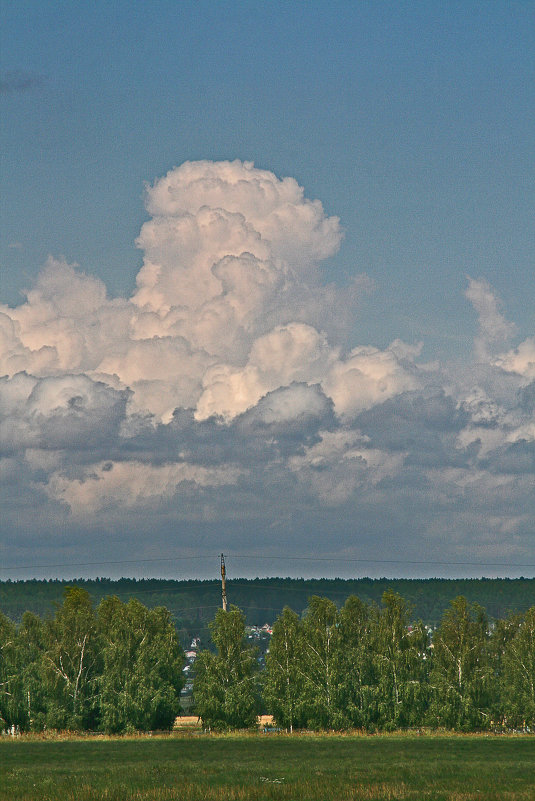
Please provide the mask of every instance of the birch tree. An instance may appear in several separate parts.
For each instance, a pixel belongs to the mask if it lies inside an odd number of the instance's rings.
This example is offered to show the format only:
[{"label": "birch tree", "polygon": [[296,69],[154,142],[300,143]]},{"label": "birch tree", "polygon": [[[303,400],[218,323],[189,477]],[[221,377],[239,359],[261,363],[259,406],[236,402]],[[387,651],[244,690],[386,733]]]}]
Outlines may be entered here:
[{"label": "birch tree", "polygon": [[378,721],[381,728],[391,729],[416,725],[423,719],[427,704],[426,666],[427,648],[427,635],[421,622],[410,627],[410,606],[399,594],[387,590],[382,597],[383,606],[377,621],[375,641],[373,647],[378,676],[377,696],[378,700]]},{"label": "birch tree", "polygon": [[44,623],[45,649],[43,655],[43,672],[47,685],[48,702],[46,716],[47,724],[54,728],[92,729],[98,726],[97,686],[96,681],[99,671],[99,648],[96,619],[88,591],[75,587],[65,589],[63,604],[58,608],[54,619]]},{"label": "birch tree", "polygon": [[303,637],[302,624],[297,614],[286,606],[281,615],[274,624],[268,655],[266,661],[266,670],[263,685],[263,696],[268,710],[274,717],[278,725],[292,732],[294,728],[301,728],[304,724],[302,697],[304,682],[306,675],[303,670]]},{"label": "birch tree", "polygon": [[339,642],[338,619],[338,611],[336,605],[329,599],[312,596],[303,622],[302,656],[303,690],[303,714],[308,727],[317,729],[328,728],[341,728],[336,704],[337,694],[336,653]]},{"label": "birch tree", "polygon": [[535,607],[531,607],[525,614],[516,628],[515,636],[510,639],[505,648],[503,661],[502,690],[504,721],[507,726],[516,728],[525,727],[535,730]]},{"label": "birch tree", "polygon": [[340,643],[337,651],[336,672],[338,677],[337,698],[337,707],[344,716],[351,727],[373,729],[378,723],[378,673],[373,652],[374,636],[378,622],[377,608],[364,603],[355,596],[350,596],[339,614],[339,629]]},{"label": "birch tree", "polygon": [[17,687],[18,671],[16,661],[16,627],[6,616],[0,613],[0,730],[5,729],[13,725],[19,725],[21,716],[19,692]]},{"label": "birch tree", "polygon": [[441,624],[434,637],[433,666],[430,679],[434,696],[431,711],[431,722],[451,728],[463,730],[484,729],[491,724],[490,712],[492,681],[492,672],[489,657],[488,621],[484,609],[477,604],[470,604],[462,595],[451,601],[450,608],[445,612]]},{"label": "birch tree", "polygon": [[210,625],[212,640],[217,649],[216,655],[206,650],[198,656],[195,665],[194,694],[195,708],[205,727],[212,729],[237,729],[248,728],[255,725],[259,708],[256,654],[247,644],[245,638],[245,617],[237,607],[231,606],[230,611],[218,610],[214,620]]},{"label": "birch tree", "polygon": [[124,604],[115,596],[102,601],[98,609],[98,624],[101,647],[102,666],[99,681],[100,727],[107,732],[120,732],[142,730],[170,729],[180,709],[180,691],[183,684],[183,654],[168,610],[162,607],[150,610],[134,598]]},{"label": "birch tree", "polygon": [[47,705],[50,700],[47,696],[48,692],[47,670],[45,668],[46,639],[45,626],[38,616],[30,612],[25,612],[17,633],[17,661],[20,691],[21,729],[41,731],[46,725],[46,715]]}]

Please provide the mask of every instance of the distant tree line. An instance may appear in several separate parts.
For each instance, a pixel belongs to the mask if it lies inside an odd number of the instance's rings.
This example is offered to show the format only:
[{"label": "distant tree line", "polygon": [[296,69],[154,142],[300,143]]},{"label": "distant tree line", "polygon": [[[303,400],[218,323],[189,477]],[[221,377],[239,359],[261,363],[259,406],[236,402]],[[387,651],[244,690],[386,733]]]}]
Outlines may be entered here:
[{"label": "distant tree line", "polygon": [[[259,625],[274,621],[286,605],[301,615],[306,608],[310,596],[328,597],[340,607],[350,595],[357,595],[363,602],[380,604],[384,592],[390,590],[399,594],[411,604],[414,617],[430,625],[438,625],[452,598],[461,595],[485,608],[490,619],[505,618],[511,612],[524,612],[535,603],[535,578],[499,579],[389,579],[385,578],[333,579],[260,578],[255,579],[232,578],[227,585],[228,597],[244,612],[248,625]],[[43,617],[54,612],[55,604],[62,603],[64,588],[74,585],[87,590],[95,606],[112,594],[125,602],[134,597],[150,608],[165,606],[179,623],[179,632],[183,646],[195,635],[200,635],[205,643],[209,636],[208,624],[221,604],[221,581],[210,580],[132,579],[74,579],[68,580],[40,580],[0,581],[0,610],[18,624],[27,610]]]},{"label": "distant tree line", "polygon": [[[380,605],[351,595],[340,609],[331,599],[314,596],[301,616],[287,606],[275,621],[265,668],[260,670],[258,655],[246,636],[246,617],[240,609],[218,610],[211,624],[213,650],[202,650],[195,663],[194,693],[195,709],[205,728],[219,730],[253,727],[260,712],[272,713],[277,726],[286,730],[315,729],[386,731],[399,728],[429,726],[465,731],[499,728],[535,728],[535,607],[489,624],[484,608],[460,596],[451,602],[435,632],[420,622],[412,623],[411,605],[396,592],[386,591]],[[22,730],[67,729],[121,732],[170,728],[180,709],[180,691],[183,684],[183,656],[169,610],[161,607],[150,610],[135,599],[124,603],[114,596],[103,599],[95,611],[86,590],[70,587],[53,617],[43,619],[27,612],[18,626],[0,614],[0,729],[15,726]]]}]

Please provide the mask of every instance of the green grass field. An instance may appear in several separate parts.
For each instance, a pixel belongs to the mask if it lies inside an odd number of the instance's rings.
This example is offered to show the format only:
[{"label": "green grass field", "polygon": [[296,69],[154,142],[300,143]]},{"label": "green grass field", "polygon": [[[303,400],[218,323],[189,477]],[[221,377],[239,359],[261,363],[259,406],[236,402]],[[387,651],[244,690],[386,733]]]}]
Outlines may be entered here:
[{"label": "green grass field", "polygon": [[535,737],[406,735],[378,736],[249,735],[210,736],[191,733],[149,738],[73,738],[41,740],[34,737],[0,740],[0,800],[15,801],[190,801],[282,799],[297,801],[320,801],[352,799],[378,800],[495,801],[535,799]]}]

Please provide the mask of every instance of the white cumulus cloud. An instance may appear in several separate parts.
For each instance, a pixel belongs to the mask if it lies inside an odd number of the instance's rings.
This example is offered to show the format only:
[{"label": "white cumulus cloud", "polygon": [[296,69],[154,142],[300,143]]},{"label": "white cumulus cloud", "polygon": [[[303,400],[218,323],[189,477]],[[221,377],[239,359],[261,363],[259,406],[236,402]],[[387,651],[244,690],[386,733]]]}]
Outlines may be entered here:
[{"label": "white cumulus cloud", "polygon": [[494,289],[483,279],[470,279],[466,293],[479,317],[474,363],[463,369],[418,363],[423,344],[395,341],[385,348],[349,341],[358,296],[369,286],[362,275],[342,289],[322,281],[322,262],[335,254],[343,238],[339,219],[326,214],[319,200],[309,200],[294,178],[281,178],[248,162],[186,162],[146,188],[146,206],[151,218],[142,227],[137,243],[144,257],[131,297],[110,299],[103,282],[61,258],[50,258],[20,306],[0,306],[0,489],[6,529],[23,539],[37,519],[42,530],[83,532],[96,525],[118,525],[122,514],[150,534],[162,521],[174,530],[184,520],[236,521],[238,539],[252,527],[270,534],[273,517],[305,532],[302,547],[326,538],[318,529],[320,519],[346,552],[353,540],[381,531],[406,543],[436,541],[440,524],[461,541],[484,543],[483,531],[493,531],[493,548],[512,531],[506,552],[524,553],[535,511],[535,341],[532,336],[514,346],[515,326],[504,318]]}]

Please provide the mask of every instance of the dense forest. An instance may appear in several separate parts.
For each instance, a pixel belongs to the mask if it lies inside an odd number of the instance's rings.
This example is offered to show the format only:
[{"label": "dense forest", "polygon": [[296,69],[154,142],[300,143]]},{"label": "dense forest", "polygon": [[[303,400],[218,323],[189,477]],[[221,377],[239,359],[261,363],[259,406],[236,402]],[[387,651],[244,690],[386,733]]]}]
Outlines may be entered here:
[{"label": "dense forest", "polygon": [[535,607],[490,622],[484,608],[460,595],[450,601],[436,630],[414,619],[410,603],[391,589],[384,592],[379,604],[350,595],[341,607],[328,598],[312,595],[302,615],[286,606],[275,620],[265,658],[256,646],[253,627],[247,628],[245,614],[236,606],[217,610],[210,624],[211,648],[202,648],[196,639],[184,655],[170,613],[163,605],[150,609],[133,597],[125,603],[116,596],[106,597],[95,607],[86,589],[73,587],[64,590],[62,602],[44,619],[27,610],[18,625],[0,612],[0,730],[16,731],[54,729],[86,730],[116,733],[170,728],[181,708],[180,695],[187,682],[192,684],[194,710],[206,728],[220,730],[253,727],[260,712],[270,712],[281,729],[345,730],[354,728],[379,731],[428,726],[462,731],[535,729]]},{"label": "dense forest", "polygon": [[[245,613],[247,624],[258,625],[274,621],[286,605],[300,615],[306,608],[310,597],[314,595],[329,598],[340,608],[350,595],[356,595],[365,603],[379,603],[385,591],[395,591],[408,601],[413,618],[431,626],[437,626],[452,598],[462,594],[470,602],[483,606],[491,620],[505,617],[512,612],[524,612],[535,604],[535,579],[377,579],[363,578],[350,580],[332,579],[260,578],[252,580],[239,578],[227,580],[228,599]],[[88,592],[94,604],[98,605],[103,598],[113,595],[124,601],[135,598],[149,608],[164,606],[169,610],[177,628],[181,644],[185,647],[192,636],[199,636],[204,640],[210,639],[208,624],[221,604],[220,581],[149,579],[138,580],[127,578],[116,580],[101,578],[92,580],[74,579],[69,581],[51,580],[0,581],[0,611],[16,623],[20,622],[25,611],[29,611],[42,617],[53,614],[56,605],[61,603],[65,588],[74,584]]]}]

